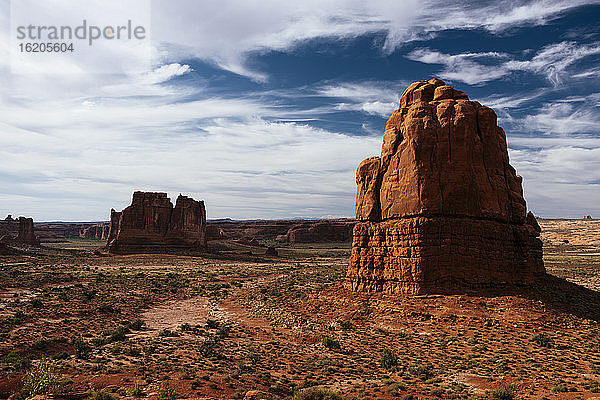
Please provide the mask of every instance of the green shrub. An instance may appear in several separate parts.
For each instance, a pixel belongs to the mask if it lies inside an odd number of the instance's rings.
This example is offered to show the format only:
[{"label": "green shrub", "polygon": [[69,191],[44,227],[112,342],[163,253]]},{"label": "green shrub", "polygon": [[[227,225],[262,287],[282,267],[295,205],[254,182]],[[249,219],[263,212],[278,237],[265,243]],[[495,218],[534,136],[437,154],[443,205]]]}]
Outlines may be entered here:
[{"label": "green shrub", "polygon": [[32,308],[37,309],[41,309],[43,306],[43,302],[39,299],[35,298],[37,299],[34,299],[30,300],[30,304]]},{"label": "green shrub", "polygon": [[83,293],[84,299],[87,301],[89,301],[96,297],[97,291],[92,289],[93,290],[85,290]]},{"label": "green shrub", "polygon": [[354,325],[349,321],[340,321],[339,325],[342,330],[350,330],[354,328]]},{"label": "green shrub", "polygon": [[131,347],[125,351],[125,354],[132,357],[140,357],[142,354],[141,350],[139,348],[135,347]]},{"label": "green shrub", "polygon": [[407,388],[405,384],[398,382],[394,382],[389,385],[387,389],[389,393],[393,396],[400,396],[403,391],[406,391]]},{"label": "green shrub", "polygon": [[231,330],[231,326],[227,325],[221,325],[218,330],[217,332],[217,336],[221,337],[219,338],[227,338]]},{"label": "green shrub", "polygon": [[13,325],[18,325],[22,323],[26,317],[24,312],[20,310],[17,310],[14,315],[8,319],[8,322]]},{"label": "green shrub", "polygon": [[44,338],[41,338],[34,342],[32,346],[32,349],[37,350],[42,350],[46,349],[50,342],[50,341]]},{"label": "green shrub", "polygon": [[182,332],[188,332],[192,330],[192,326],[188,323],[183,323],[185,324],[180,325],[180,327],[179,327]]},{"label": "green shrub", "polygon": [[60,352],[56,353],[53,355],[51,357],[52,360],[60,360],[67,359],[69,356],[69,354],[63,351],[64,352]]},{"label": "green shrub", "polygon": [[215,329],[219,327],[219,321],[215,320],[207,319],[206,323],[206,327],[209,329]]},{"label": "green shrub", "polygon": [[198,350],[200,354],[204,357],[214,357],[219,355],[219,342],[215,337],[210,337],[203,341],[200,345]]},{"label": "green shrub", "polygon": [[331,350],[335,350],[333,349],[339,350],[341,347],[339,341],[329,337],[326,337],[322,339],[322,344],[327,348]]},{"label": "green shrub", "polygon": [[537,344],[542,347],[552,347],[553,343],[552,344],[552,339],[547,335],[543,333],[539,333],[532,337],[531,340]]},{"label": "green shrub", "polygon": [[428,380],[429,379],[434,375],[429,365],[424,365],[412,364],[409,368],[408,370],[411,375],[415,376],[424,381]]},{"label": "green shrub", "polygon": [[2,357],[1,363],[10,365],[14,370],[19,371],[23,371],[31,367],[31,361],[28,359],[21,356],[17,353],[13,351],[9,352],[3,359]]},{"label": "green shrub", "polygon": [[121,326],[114,329],[109,329],[105,330],[100,334],[103,336],[102,340],[104,345],[105,344],[117,342],[124,341],[126,340],[126,334],[130,333],[130,331],[126,326]]},{"label": "green shrub", "polygon": [[129,396],[140,397],[146,395],[140,386],[140,382],[138,381],[136,381],[133,387],[126,390],[126,395]]},{"label": "green shrub", "polygon": [[343,400],[343,397],[337,392],[329,389],[323,388],[314,387],[312,388],[304,389],[296,392],[291,400]]},{"label": "green shrub", "polygon": [[156,400],[174,400],[178,397],[177,396],[175,392],[174,389],[170,388],[169,381],[164,381],[158,390]]},{"label": "green shrub", "polygon": [[101,304],[97,309],[98,313],[109,314],[118,314],[121,312],[120,308],[114,306],[110,304]]},{"label": "green shrub", "polygon": [[93,392],[85,399],[88,400],[117,400],[116,396],[110,393],[103,391],[99,391],[97,392]]},{"label": "green shrub", "polygon": [[37,367],[29,371],[24,380],[23,392],[29,397],[50,393],[55,388],[58,379],[58,375],[55,364],[44,358]]},{"label": "green shrub", "polygon": [[174,331],[172,331],[168,329],[165,329],[161,331],[158,336],[161,337],[176,337],[180,336],[180,334]]},{"label": "green shrub", "polygon": [[74,337],[71,341],[72,345],[74,346],[75,352],[76,357],[80,359],[87,359],[91,351],[91,347],[80,337]]},{"label": "green shrub", "polygon": [[137,331],[141,330],[144,325],[144,322],[140,319],[136,319],[136,320],[132,322],[128,322],[126,326],[131,330]]},{"label": "green shrub", "polygon": [[553,386],[551,389],[552,392],[558,393],[563,392],[567,392],[569,391],[567,387],[562,383],[558,383],[554,385]]},{"label": "green shrub", "polygon": [[384,349],[381,358],[380,363],[382,367],[389,370],[395,368],[398,364],[398,359],[396,354],[392,351],[388,349]]},{"label": "green shrub", "polygon": [[491,391],[492,398],[502,400],[511,400],[515,398],[517,390],[517,384],[506,384],[501,387],[495,389]]}]

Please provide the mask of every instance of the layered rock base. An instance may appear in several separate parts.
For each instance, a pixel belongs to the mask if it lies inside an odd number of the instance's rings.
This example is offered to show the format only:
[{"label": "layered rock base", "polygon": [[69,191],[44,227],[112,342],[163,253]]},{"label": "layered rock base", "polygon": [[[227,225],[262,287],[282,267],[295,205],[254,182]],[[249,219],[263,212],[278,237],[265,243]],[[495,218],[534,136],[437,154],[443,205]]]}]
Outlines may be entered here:
[{"label": "layered rock base", "polygon": [[494,221],[455,217],[415,217],[379,222],[362,222],[355,226],[350,266],[347,277],[347,285],[352,290],[372,292],[376,291],[411,294],[438,293],[449,293],[498,285],[531,283],[545,273],[540,242],[533,227],[526,225],[518,225]]}]

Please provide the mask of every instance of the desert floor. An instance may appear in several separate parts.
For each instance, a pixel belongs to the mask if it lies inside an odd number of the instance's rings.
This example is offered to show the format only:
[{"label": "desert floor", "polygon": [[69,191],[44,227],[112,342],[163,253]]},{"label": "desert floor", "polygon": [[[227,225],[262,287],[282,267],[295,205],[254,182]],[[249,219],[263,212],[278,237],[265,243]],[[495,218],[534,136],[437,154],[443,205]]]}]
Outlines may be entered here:
[{"label": "desert floor", "polygon": [[42,363],[55,369],[51,376],[54,392],[69,394],[71,399],[84,398],[93,392],[112,393],[115,398],[165,398],[167,384],[174,398],[242,399],[249,390],[261,390],[276,399],[289,398],[297,389],[318,385],[334,389],[347,399],[488,399],[583,399],[600,397],[600,221],[542,220],[545,264],[550,277],[536,287],[482,294],[414,296],[368,295],[349,292],[342,287],[350,250],[349,242],[278,247],[279,257],[263,257],[265,249],[226,242],[212,243],[222,251],[217,255],[199,257],[158,255],[98,256],[92,251],[104,243],[81,239],[22,249],[19,255],[0,256],[0,398],[19,398],[25,374]]}]

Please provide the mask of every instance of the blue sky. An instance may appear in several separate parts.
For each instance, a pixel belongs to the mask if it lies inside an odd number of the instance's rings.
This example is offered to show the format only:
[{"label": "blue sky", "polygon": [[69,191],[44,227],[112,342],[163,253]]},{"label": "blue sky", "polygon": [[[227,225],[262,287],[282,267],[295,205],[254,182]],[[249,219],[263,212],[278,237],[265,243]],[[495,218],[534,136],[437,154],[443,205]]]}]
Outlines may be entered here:
[{"label": "blue sky", "polygon": [[[600,215],[600,1],[479,1],[475,2],[369,1],[305,1],[299,4],[277,1],[152,1],[153,70],[142,73],[60,75],[56,74],[14,74],[7,63],[9,15],[0,16],[0,109],[0,214],[27,215],[39,220],[107,220],[111,206],[119,210],[129,204],[133,190],[167,191],[172,196],[182,193],[206,200],[208,218],[272,218],[353,216],[355,191],[354,172],[360,160],[379,153],[383,128],[406,86],[416,80],[439,77],[496,111],[508,137],[511,163],[524,178],[525,197],[531,210],[543,217],[581,217],[586,214]],[[0,10],[9,9],[7,0],[0,0]]]}]

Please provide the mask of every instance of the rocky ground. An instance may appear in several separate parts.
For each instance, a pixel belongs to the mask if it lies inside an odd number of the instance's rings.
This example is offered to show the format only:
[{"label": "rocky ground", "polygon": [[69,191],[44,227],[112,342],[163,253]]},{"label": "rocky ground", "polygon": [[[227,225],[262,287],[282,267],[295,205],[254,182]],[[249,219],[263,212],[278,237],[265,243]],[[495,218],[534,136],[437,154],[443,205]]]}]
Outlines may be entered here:
[{"label": "rocky ground", "polygon": [[302,388],[321,386],[336,390],[343,399],[583,399],[600,398],[600,221],[542,220],[545,262],[550,278],[534,288],[449,296],[421,296],[359,295],[346,291],[342,284],[347,267],[350,244],[342,243],[296,245],[278,248],[279,257],[264,257],[265,249],[226,242],[212,244],[221,254],[204,257],[155,255],[109,256],[93,255],[101,241],[80,239],[38,247],[22,248],[19,255],[0,256],[0,398],[24,398],[22,389],[46,387],[62,398],[157,398],[242,399],[251,390],[263,391],[265,398],[286,399]]}]

